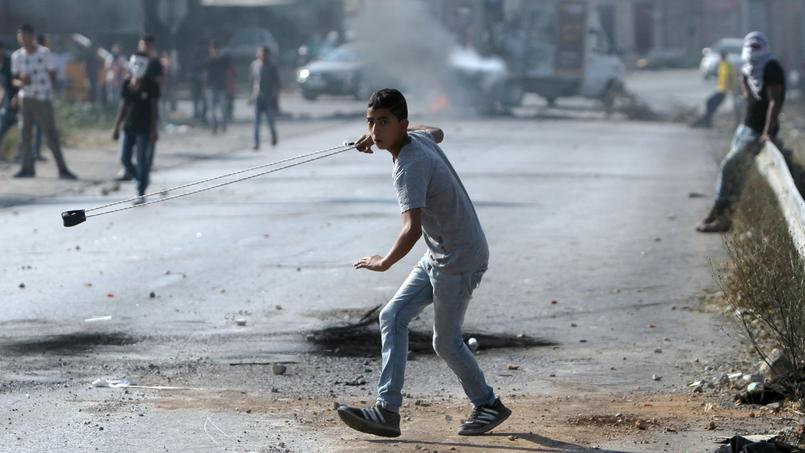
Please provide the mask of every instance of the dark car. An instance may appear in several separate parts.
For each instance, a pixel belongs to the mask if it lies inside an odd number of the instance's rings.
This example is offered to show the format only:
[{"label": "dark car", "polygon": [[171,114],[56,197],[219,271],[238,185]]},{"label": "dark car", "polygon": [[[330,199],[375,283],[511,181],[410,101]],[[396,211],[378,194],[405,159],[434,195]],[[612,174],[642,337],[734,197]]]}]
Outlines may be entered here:
[{"label": "dark car", "polygon": [[390,77],[385,80],[375,73],[371,79],[365,75],[369,72],[364,70],[364,62],[361,56],[362,45],[351,43],[337,47],[318,60],[313,61],[298,70],[297,75],[297,82],[305,99],[314,100],[320,95],[348,95],[360,99],[367,99],[374,90],[383,86],[399,86]]}]

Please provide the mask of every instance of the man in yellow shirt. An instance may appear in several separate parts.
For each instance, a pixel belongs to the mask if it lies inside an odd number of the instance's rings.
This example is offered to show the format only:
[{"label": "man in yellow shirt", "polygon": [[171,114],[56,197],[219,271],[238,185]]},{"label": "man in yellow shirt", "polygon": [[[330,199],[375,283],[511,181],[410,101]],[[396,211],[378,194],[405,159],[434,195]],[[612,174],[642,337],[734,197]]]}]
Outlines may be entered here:
[{"label": "man in yellow shirt", "polygon": [[718,70],[718,90],[708,98],[706,102],[704,114],[691,125],[691,127],[708,128],[712,127],[712,117],[723,102],[727,94],[734,93],[735,83],[735,72],[734,68],[727,58],[727,51],[722,51],[720,55],[721,57]]}]

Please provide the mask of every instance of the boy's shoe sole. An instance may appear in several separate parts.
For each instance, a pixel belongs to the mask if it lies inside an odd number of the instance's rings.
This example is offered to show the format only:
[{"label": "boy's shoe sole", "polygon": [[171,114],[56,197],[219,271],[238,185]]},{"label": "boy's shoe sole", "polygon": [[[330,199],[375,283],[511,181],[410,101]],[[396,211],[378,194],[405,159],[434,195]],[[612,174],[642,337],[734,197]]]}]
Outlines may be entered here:
[{"label": "boy's shoe sole", "polygon": [[458,432],[459,435],[468,436],[475,436],[482,435],[492,430],[500,425],[504,422],[510,417],[512,412],[507,408],[505,408],[505,411],[501,411],[499,418],[494,421],[479,428],[469,429],[461,428]]},{"label": "boy's shoe sole", "polygon": [[340,406],[337,410],[338,415],[344,423],[353,429],[362,432],[383,437],[398,437],[402,434],[399,429],[395,429],[381,424],[370,421],[353,414],[348,410],[348,406]]}]

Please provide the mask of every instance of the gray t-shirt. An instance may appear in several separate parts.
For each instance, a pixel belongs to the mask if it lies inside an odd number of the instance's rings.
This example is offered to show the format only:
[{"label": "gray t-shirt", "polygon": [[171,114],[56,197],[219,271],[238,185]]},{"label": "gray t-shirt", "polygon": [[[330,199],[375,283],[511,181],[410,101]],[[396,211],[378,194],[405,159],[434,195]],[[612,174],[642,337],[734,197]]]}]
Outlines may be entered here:
[{"label": "gray t-shirt", "polygon": [[417,131],[409,134],[411,142],[402,147],[394,166],[393,177],[401,212],[420,208],[423,235],[429,250],[430,261],[442,271],[452,274],[472,272],[487,264],[489,255],[486,239],[473,205],[460,179],[445,155],[429,132]]}]

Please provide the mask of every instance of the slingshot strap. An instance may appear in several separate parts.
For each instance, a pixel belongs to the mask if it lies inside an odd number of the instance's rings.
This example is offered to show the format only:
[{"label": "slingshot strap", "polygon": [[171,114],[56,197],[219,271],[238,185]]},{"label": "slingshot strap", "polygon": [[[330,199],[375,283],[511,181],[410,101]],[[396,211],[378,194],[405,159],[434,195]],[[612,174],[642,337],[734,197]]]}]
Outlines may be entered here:
[{"label": "slingshot strap", "polygon": [[[343,144],[343,145],[316,151],[287,158],[272,162],[233,172],[182,185],[166,189],[159,192],[154,192],[141,196],[147,198],[165,192],[174,191],[237,175],[253,171],[312,156],[317,155],[344,148],[343,151],[354,149],[354,145],[350,144]],[[117,205],[131,202],[141,197],[139,196],[111,203],[86,210],[87,213],[100,210]],[[140,207],[154,202],[149,202],[139,205]],[[177,197],[173,196],[162,200],[172,199]],[[210,188],[220,187],[219,184]],[[238,182],[240,179],[232,182]],[[197,191],[193,191],[192,193],[197,193]]]},{"label": "slingshot strap", "polygon": [[[311,162],[340,154],[356,148],[353,144],[318,151],[282,160],[244,170],[238,171],[197,182],[176,187],[167,190],[176,190],[227,177],[286,162],[316,155],[315,157],[286,165],[276,168],[206,187],[136,205],[128,206],[116,209],[93,214],[89,214],[85,217],[95,217],[125,210],[143,207],[154,204],[199,193],[254,178]],[[108,207],[137,199],[137,197],[131,199],[113,203],[86,211],[96,211]],[[322,154],[329,151],[333,151],[326,154]]]}]

